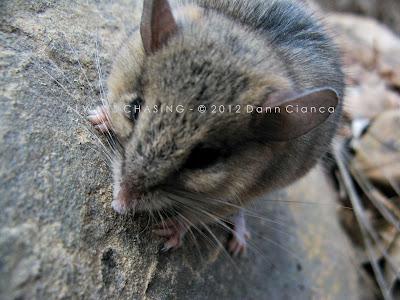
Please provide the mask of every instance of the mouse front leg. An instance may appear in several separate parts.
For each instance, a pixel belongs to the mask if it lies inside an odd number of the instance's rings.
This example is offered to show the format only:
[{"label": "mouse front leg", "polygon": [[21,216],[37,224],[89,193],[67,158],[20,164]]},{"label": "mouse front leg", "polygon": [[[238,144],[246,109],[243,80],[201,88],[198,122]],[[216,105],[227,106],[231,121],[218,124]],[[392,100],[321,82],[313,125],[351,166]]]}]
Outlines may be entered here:
[{"label": "mouse front leg", "polygon": [[232,218],[233,227],[232,231],[232,235],[228,243],[228,250],[233,256],[237,256],[245,253],[247,245],[247,241],[250,237],[250,234],[246,227],[245,217],[243,209],[240,209]]},{"label": "mouse front leg", "polygon": [[110,131],[111,131],[111,127],[109,110],[106,106],[102,105],[104,106],[99,106],[95,109],[90,111],[87,118],[96,129],[103,133]]}]

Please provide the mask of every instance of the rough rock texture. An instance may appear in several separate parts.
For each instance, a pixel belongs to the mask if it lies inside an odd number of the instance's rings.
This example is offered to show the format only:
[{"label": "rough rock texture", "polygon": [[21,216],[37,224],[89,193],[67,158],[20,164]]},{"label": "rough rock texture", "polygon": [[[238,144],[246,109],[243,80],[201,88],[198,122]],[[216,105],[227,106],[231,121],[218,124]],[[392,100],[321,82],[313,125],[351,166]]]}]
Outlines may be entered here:
[{"label": "rough rock texture", "polygon": [[[248,256],[239,260],[230,258],[207,231],[195,233],[196,243],[189,235],[183,248],[170,254],[159,254],[159,240],[152,236],[146,217],[118,216],[110,208],[111,190],[110,173],[104,160],[104,151],[82,117],[87,109],[100,102],[104,83],[97,75],[106,76],[112,56],[120,41],[139,21],[134,11],[140,9],[134,1],[83,1],[78,2],[45,0],[19,1],[0,1],[0,207],[0,299],[108,299],[112,298],[183,299],[306,299],[312,298],[353,299],[360,298],[356,267],[352,265],[352,251],[336,220],[335,194],[331,191],[318,170],[289,190],[259,201],[250,219],[253,236]],[[227,236],[213,227],[222,244]]]}]

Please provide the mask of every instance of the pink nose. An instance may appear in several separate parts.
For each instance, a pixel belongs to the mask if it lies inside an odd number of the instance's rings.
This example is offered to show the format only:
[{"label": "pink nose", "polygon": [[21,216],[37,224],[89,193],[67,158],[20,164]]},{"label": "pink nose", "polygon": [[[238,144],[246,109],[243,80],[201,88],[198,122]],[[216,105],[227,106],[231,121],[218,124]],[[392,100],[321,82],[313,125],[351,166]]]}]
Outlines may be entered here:
[{"label": "pink nose", "polygon": [[112,202],[112,208],[117,212],[121,214],[125,214],[126,213],[130,210],[135,208],[138,195],[139,194],[132,191],[132,190],[121,184],[121,188],[117,195],[116,199]]},{"label": "pink nose", "polygon": [[120,190],[117,195],[117,201],[121,202],[122,203],[129,203],[131,198],[131,197],[129,189],[124,186],[121,185]]}]

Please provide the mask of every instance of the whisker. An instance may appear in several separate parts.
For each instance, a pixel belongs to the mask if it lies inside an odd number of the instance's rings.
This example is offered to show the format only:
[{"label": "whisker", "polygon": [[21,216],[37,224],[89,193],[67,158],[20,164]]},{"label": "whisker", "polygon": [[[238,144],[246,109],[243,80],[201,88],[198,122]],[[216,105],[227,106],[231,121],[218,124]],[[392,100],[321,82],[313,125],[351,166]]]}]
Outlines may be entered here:
[{"label": "whisker", "polygon": [[[208,197],[204,195],[196,194],[180,190],[169,191],[169,189],[164,191],[167,193],[171,193],[172,195],[176,195],[180,196],[189,201],[192,201],[194,205],[199,202],[207,206],[213,205],[217,206],[215,203],[221,204],[225,206],[233,208],[236,210],[243,209],[244,213],[248,216],[257,218],[263,220],[267,222],[274,223],[282,226],[286,225],[284,221],[278,221],[276,220],[272,221],[250,210],[243,206],[212,197]],[[278,202],[282,200],[272,200],[272,202]]]},{"label": "whisker", "polygon": [[[226,231],[230,233],[232,232],[231,229],[226,227],[226,224],[222,224],[220,223],[224,216],[215,216],[213,212],[213,207],[207,204],[205,209],[200,209],[198,206],[198,202],[202,202],[202,200],[206,204],[212,203],[213,199],[209,199],[205,202],[204,199],[198,199],[194,196],[192,200],[188,192],[184,194],[186,195],[182,197],[176,195],[172,193],[167,193],[168,197],[176,203],[178,203],[190,210],[194,209],[195,206],[197,212],[206,216],[212,219]],[[237,205],[223,201],[215,200],[218,202],[222,202],[223,204],[230,205],[237,209],[242,209],[246,215],[267,222],[266,226],[277,232],[282,233],[292,238],[296,238],[298,236],[296,234],[282,230],[272,225],[276,224],[285,228],[289,225],[284,222],[279,222],[252,212],[238,205]],[[335,246],[335,241],[331,240],[332,241],[327,240],[329,247],[335,247],[341,253],[346,256],[349,256],[349,253],[345,253],[339,248]],[[227,219],[223,221],[230,223]],[[267,224],[271,222],[273,224]]]},{"label": "whisker", "polygon": [[[213,220],[215,224],[221,227],[225,231],[229,233],[233,233],[233,230],[223,222],[222,223],[221,219],[203,210],[197,210],[190,206],[186,205],[186,203],[179,202],[179,204],[182,204],[186,209],[194,211],[197,213],[205,214],[205,215]],[[217,237],[212,232],[210,228],[203,222],[199,221],[200,224],[212,235],[213,239],[217,242],[217,246],[221,247],[224,251],[225,254],[229,256],[230,260],[234,263],[235,268],[239,268],[235,262],[226,250],[226,249],[221,243]],[[279,243],[273,240],[268,238],[263,238],[268,242],[278,247],[286,252],[298,261],[302,261],[299,257],[290,250],[285,247]],[[266,259],[269,264],[273,265],[273,263],[267,259],[263,253],[249,240],[248,243],[252,250],[256,251],[262,258],[262,259]],[[310,289],[317,293],[319,293],[317,288],[309,284]],[[170,199],[173,200],[178,200],[176,199]]]},{"label": "whisker", "polygon": [[[49,77],[55,82],[57,83],[57,85],[61,87],[65,93],[75,101],[77,101],[77,99],[67,90],[65,86],[61,83],[49,73],[45,70],[39,66],[38,66],[40,70],[41,71]],[[112,158],[111,157],[111,153],[108,152],[108,148],[103,144],[96,134],[93,134],[90,129],[86,128],[88,131],[90,133],[95,136],[98,140],[101,146],[103,146],[105,153],[108,159]],[[67,104],[67,108],[74,112],[78,117],[86,122],[86,118],[81,115],[76,109]]]},{"label": "whisker", "polygon": [[[95,92],[94,88],[92,84],[89,80],[85,71],[79,59],[78,54],[75,48],[71,45],[66,36],[65,32],[61,32],[64,37],[65,41],[67,42],[68,46],[73,53],[82,73],[92,93],[95,94]],[[94,100],[91,97],[92,101]]]},{"label": "whisker", "polygon": [[201,258],[201,261],[204,261],[204,258],[200,249],[200,247],[196,237],[192,229],[193,228],[201,232],[194,223],[184,217],[178,210],[174,209],[173,208],[174,213],[175,213],[181,218],[186,219],[187,222],[189,226],[188,229],[188,231],[192,239],[200,258]]},{"label": "whisker", "polygon": [[240,271],[240,268],[226,249],[226,248],[220,241],[212,231],[209,227],[209,226],[204,223],[205,222],[200,222],[200,223],[207,231],[210,234],[217,244],[217,245],[228,258],[231,262],[234,267],[239,271]]},{"label": "whisker", "polygon": [[[99,38],[98,34],[98,30],[97,28],[97,33],[95,41],[95,50],[96,48],[95,57],[95,63],[98,75],[99,86],[101,98],[101,100],[103,107],[109,107],[109,103],[108,98],[103,85],[102,75],[102,71],[100,62],[99,53],[99,41],[98,43]],[[112,133],[107,127],[105,131],[107,135],[111,140],[115,140],[115,138]],[[104,113],[105,119],[110,125],[111,123],[110,116],[106,113]],[[116,147],[116,151],[114,149],[114,152],[119,151],[121,149],[117,148]]]}]

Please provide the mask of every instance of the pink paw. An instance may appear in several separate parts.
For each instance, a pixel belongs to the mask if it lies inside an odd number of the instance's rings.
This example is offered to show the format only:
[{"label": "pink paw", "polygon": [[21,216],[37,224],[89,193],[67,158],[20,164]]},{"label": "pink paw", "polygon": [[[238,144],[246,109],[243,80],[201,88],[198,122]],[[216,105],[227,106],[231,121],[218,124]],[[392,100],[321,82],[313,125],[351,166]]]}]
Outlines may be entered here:
[{"label": "pink paw", "polygon": [[161,250],[162,252],[166,252],[170,250],[176,250],[182,245],[182,241],[184,236],[187,231],[187,226],[186,226],[177,220],[173,219],[168,220],[156,226],[156,227],[153,231],[156,235],[162,237],[166,239]]},{"label": "pink paw", "polygon": [[250,239],[250,234],[246,227],[245,219],[243,210],[240,210],[233,218],[233,225],[232,236],[228,243],[228,250],[234,257],[245,254],[247,245],[247,240]]},{"label": "pink paw", "polygon": [[107,107],[103,106],[100,106],[96,108],[96,109],[89,112],[88,119],[96,129],[103,133],[107,132],[111,130],[110,117],[109,111]]},{"label": "pink paw", "polygon": [[231,254],[231,255],[235,257],[240,256],[245,254],[247,249],[247,240],[250,239],[250,234],[247,230],[243,232],[239,232],[235,231],[232,234],[232,236],[228,242],[228,250]]}]

